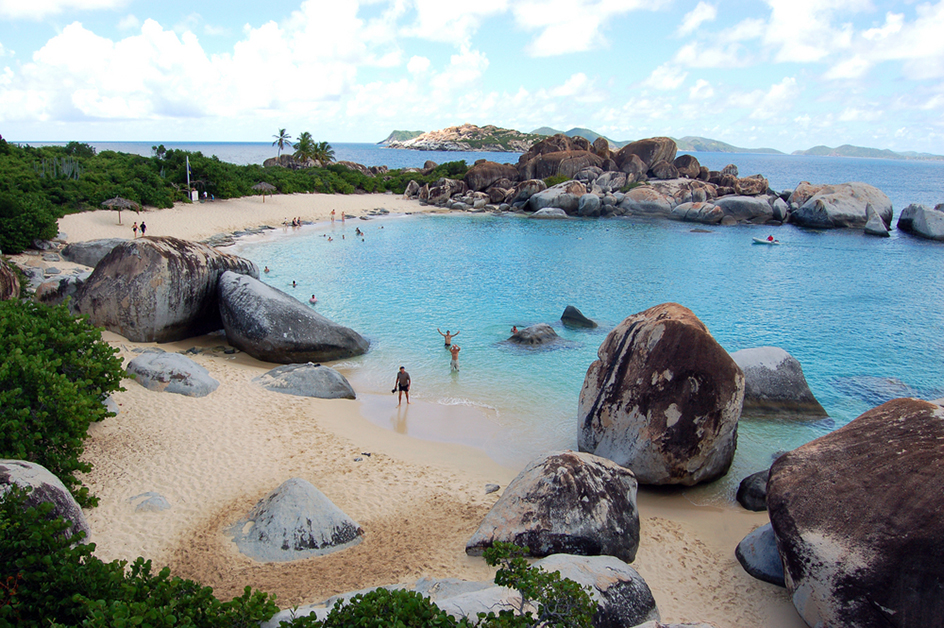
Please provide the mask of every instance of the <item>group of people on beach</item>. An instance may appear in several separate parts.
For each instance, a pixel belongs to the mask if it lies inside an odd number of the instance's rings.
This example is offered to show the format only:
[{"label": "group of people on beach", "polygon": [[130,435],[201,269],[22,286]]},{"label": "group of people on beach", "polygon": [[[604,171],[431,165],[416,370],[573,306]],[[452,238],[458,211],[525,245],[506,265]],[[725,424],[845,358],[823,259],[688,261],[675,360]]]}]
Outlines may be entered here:
[{"label": "group of people on beach", "polygon": [[144,221],[141,221],[140,228],[137,222],[134,223],[132,227],[134,233],[134,237],[137,239],[139,228],[141,233],[141,237],[145,237],[147,228]]},{"label": "group of people on beach", "polygon": [[[409,373],[406,371],[404,366],[400,366],[396,376],[395,384],[392,393],[398,393],[398,408],[401,404],[404,394],[408,405],[410,404],[409,395],[411,380]],[[437,332],[444,337],[444,347],[450,351],[451,357],[450,367],[452,372],[459,372],[458,356],[461,349],[457,344],[452,343],[452,339],[460,333],[459,331],[453,332],[449,331],[443,332],[437,327]]]}]

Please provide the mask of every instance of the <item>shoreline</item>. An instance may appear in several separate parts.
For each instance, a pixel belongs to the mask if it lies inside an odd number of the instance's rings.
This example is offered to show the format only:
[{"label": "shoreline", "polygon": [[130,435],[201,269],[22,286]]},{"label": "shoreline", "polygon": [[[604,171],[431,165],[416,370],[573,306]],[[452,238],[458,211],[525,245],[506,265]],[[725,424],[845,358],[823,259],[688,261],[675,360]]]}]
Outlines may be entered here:
[{"label": "shoreline", "polygon": [[[214,349],[226,344],[224,336],[210,335],[166,344],[134,343],[107,331],[104,337],[129,360],[137,348],[154,345],[168,351],[202,350],[192,357],[222,383],[214,394],[198,399],[152,392],[127,379],[115,397],[121,413],[92,427],[83,458],[95,467],[83,480],[101,500],[100,506],[87,512],[99,558],[131,560],[140,555],[211,587],[222,600],[239,594],[246,584],[277,595],[280,608],[320,602],[331,595],[370,586],[414,581],[423,576],[486,580],[494,574],[482,559],[465,556],[465,543],[500,493],[485,494],[485,483],[507,484],[521,470],[504,467],[473,446],[422,439],[422,433],[398,433],[390,418],[399,416],[392,398],[366,392],[355,401],[311,399],[269,392],[251,383],[253,378],[277,365],[257,361],[242,352],[230,356]],[[767,522],[767,516],[735,507],[697,506],[680,491],[640,489],[638,503],[641,526],[640,552],[632,565],[649,583],[664,621],[710,622],[719,627],[749,625],[791,628],[803,627],[786,590],[756,580],[745,573],[733,555],[736,544],[751,530]],[[59,224],[71,241],[131,236],[130,223],[144,217],[150,235],[167,235],[198,240],[298,217],[313,222],[330,221],[331,208],[355,218],[379,207],[405,214],[440,210],[392,195],[338,195],[301,194],[233,199],[123,215],[120,227],[115,212],[103,210],[64,217]],[[362,544],[327,556],[288,563],[257,563],[239,554],[224,532],[264,496],[290,477],[307,478],[366,530]],[[135,512],[135,497],[153,490],[172,503],[164,512]],[[435,418],[450,409],[419,401],[410,407],[414,426]]]}]

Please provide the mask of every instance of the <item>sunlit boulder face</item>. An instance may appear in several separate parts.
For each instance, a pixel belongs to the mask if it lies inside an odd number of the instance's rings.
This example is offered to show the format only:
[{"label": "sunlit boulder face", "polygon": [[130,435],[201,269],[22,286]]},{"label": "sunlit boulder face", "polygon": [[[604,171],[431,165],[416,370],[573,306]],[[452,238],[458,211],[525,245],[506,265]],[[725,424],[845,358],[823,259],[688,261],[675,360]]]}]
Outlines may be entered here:
[{"label": "sunlit boulder face", "polygon": [[[803,226],[814,228],[864,228],[868,220],[867,206],[871,205],[887,226],[891,224],[893,211],[890,199],[879,189],[863,182],[853,182],[841,184],[821,186],[791,214],[791,222]],[[792,202],[795,195],[799,201],[803,197],[795,192],[791,197]]]},{"label": "sunlit boulder face", "polygon": [[725,474],[733,460],[737,439],[737,427],[744,396],[744,375],[728,354],[713,338],[704,324],[688,308],[668,302],[627,318],[608,335],[598,351],[599,359],[590,365],[580,395],[578,409],[578,443],[580,449],[609,459],[632,470],[641,484],[673,484],[692,485],[713,480]]},{"label": "sunlit boulder face", "polygon": [[863,414],[845,426],[779,457],[771,466],[767,500],[769,514],[785,572],[785,582],[798,612],[809,626],[900,627],[940,626],[944,612],[944,517],[942,511],[944,488],[944,407],[914,398],[894,399]]},{"label": "sunlit boulder face", "polygon": [[291,296],[252,277],[230,272],[222,274],[219,283],[220,308],[227,339],[234,346],[260,360],[284,364],[330,361],[360,355],[367,351],[370,343],[355,331],[336,323],[314,311]]},{"label": "sunlit boulder face", "polygon": [[78,313],[88,315],[92,324],[117,333],[134,342],[169,342],[208,333],[222,328],[218,305],[217,282],[223,272],[228,271],[258,277],[258,270],[253,262],[234,255],[223,253],[209,246],[172,237],[147,237],[119,243],[102,259],[77,295],[74,307]]}]

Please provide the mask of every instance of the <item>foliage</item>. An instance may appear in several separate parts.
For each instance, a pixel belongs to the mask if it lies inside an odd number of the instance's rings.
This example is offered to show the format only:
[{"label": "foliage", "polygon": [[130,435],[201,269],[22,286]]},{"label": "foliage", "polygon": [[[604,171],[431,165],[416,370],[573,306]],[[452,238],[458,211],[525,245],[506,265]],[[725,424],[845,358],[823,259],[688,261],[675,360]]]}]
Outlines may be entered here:
[{"label": "foliage", "polygon": [[623,193],[629,192],[631,190],[643,186],[650,184],[646,181],[633,181],[621,187],[619,191]]},{"label": "foliage", "polygon": [[[513,611],[505,610],[496,615],[492,612],[487,615],[479,614],[480,624],[489,628],[553,626],[559,628],[587,628],[591,626],[596,607],[586,588],[571,580],[564,578],[557,572],[551,572],[529,566],[524,557],[528,550],[509,543],[497,542],[492,547],[485,550],[484,555],[487,565],[500,567],[495,576],[495,584],[515,589],[521,596],[521,607]],[[536,614],[529,610],[530,605],[536,607]]]},{"label": "foliage", "polygon": [[246,587],[243,595],[224,603],[213,596],[212,589],[193,581],[171,576],[167,567],[153,574],[151,562],[139,557],[130,567],[126,561],[103,562],[93,555],[94,544],[79,544],[80,536],[67,537],[68,522],[51,516],[52,504],[45,503],[35,507],[25,508],[26,491],[13,486],[11,491],[0,496],[0,628],[54,626],[81,626],[91,628],[138,626],[144,628],[174,626],[201,628],[249,628],[269,619],[278,610],[272,597]]},{"label": "foliage", "polygon": [[74,318],[63,305],[52,307],[28,301],[9,300],[0,303],[0,458],[27,460],[40,464],[59,477],[83,506],[95,505],[95,500],[75,476],[76,472],[89,472],[90,465],[79,460],[89,425],[112,415],[102,403],[110,393],[121,389],[122,365],[116,350],[102,340],[101,332],[83,319]]},{"label": "foliage", "polygon": [[50,239],[56,236],[58,232],[57,220],[59,216],[53,207],[41,194],[33,193],[19,194],[0,192],[0,250],[5,254],[18,254],[28,247],[34,239]]},{"label": "foliage", "polygon": [[296,628],[384,628],[390,626],[401,628],[424,628],[428,627],[449,628],[470,628],[474,625],[465,619],[458,620],[439,608],[427,598],[414,591],[399,589],[389,590],[382,587],[363,594],[359,594],[345,602],[339,602],[333,607],[324,621],[318,620],[314,614],[294,619],[290,622],[281,622],[280,626]]},{"label": "foliage", "polygon": [[279,147],[277,155],[280,157],[282,151],[287,147],[292,149],[291,137],[284,128],[278,130],[277,134],[272,136],[276,139],[271,145]]},{"label": "foliage", "polygon": [[544,182],[549,188],[564,182],[572,180],[570,179],[572,178],[565,175],[554,175],[544,179]]}]

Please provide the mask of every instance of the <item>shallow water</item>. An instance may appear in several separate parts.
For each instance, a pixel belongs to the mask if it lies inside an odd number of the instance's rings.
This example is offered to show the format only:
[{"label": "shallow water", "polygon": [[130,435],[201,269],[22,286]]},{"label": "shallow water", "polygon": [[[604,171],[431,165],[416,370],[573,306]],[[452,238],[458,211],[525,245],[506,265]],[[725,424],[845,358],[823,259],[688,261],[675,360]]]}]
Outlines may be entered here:
[{"label": "shallow water", "polygon": [[[397,367],[404,364],[413,377],[413,395],[422,401],[478,409],[479,429],[465,413],[443,413],[443,426],[423,424],[424,437],[465,442],[484,449],[499,462],[516,467],[549,450],[576,447],[578,397],[585,373],[605,335],[626,317],[662,302],[675,301],[693,310],[727,351],[769,345],[783,347],[800,361],[812,389],[831,417],[815,423],[751,419],[741,421],[738,452],[732,473],[711,487],[690,492],[691,500],[727,499],[743,476],[766,467],[775,453],[793,448],[843,424],[878,403],[903,393],[928,398],[944,397],[944,311],[944,246],[904,236],[880,240],[849,231],[817,232],[782,226],[776,233],[783,246],[752,246],[752,237],[766,237],[765,227],[710,228],[710,233],[692,232],[692,225],[665,221],[643,222],[624,219],[537,221],[517,216],[466,215],[397,217],[305,227],[292,235],[240,246],[239,253],[273,270],[262,279],[304,301],[317,294],[317,312],[359,331],[372,341],[367,355],[340,363],[358,392],[390,395]],[[538,322],[551,323],[563,340],[551,350],[522,348],[506,343],[512,324],[520,328]],[[569,303],[601,324],[597,330],[564,329],[558,318]],[[453,374],[438,329],[458,331],[461,371]],[[353,237],[356,226],[365,232],[364,240]]]}]

